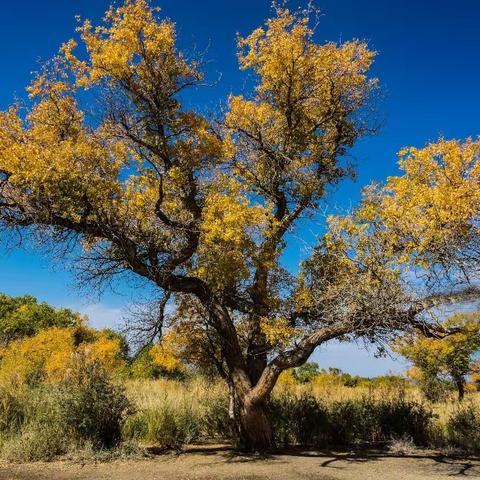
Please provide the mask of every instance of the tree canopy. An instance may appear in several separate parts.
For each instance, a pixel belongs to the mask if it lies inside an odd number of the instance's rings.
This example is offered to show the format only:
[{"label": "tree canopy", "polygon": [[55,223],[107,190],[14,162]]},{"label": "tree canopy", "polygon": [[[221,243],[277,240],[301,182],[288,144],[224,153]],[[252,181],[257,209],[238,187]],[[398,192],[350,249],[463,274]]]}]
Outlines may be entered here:
[{"label": "tree canopy", "polygon": [[38,303],[36,298],[28,295],[17,297],[11,297],[0,293],[0,342],[5,345],[20,338],[33,336],[43,330],[54,327],[64,328],[73,327],[83,322],[81,316],[77,313],[65,308],[55,308],[45,303]]}]

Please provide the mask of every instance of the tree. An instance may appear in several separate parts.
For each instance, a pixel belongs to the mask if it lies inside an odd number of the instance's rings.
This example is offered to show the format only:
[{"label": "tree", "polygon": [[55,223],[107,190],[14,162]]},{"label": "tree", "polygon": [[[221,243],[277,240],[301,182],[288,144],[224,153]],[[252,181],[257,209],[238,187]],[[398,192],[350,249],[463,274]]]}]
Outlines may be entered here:
[{"label": "tree", "polygon": [[[121,7],[109,9],[101,26],[94,29],[88,20],[78,27],[86,54],[75,54],[76,40],[66,43],[30,86],[31,106],[13,106],[0,116],[0,218],[5,231],[27,230],[45,245],[76,251],[79,244],[84,252],[78,262],[82,279],[95,283],[129,272],[158,287],[161,313],[148,331],[155,338],[162,330],[167,303],[175,307],[168,331],[194,325],[194,358],[207,359],[227,381],[231,394],[233,416],[242,449],[263,450],[274,446],[267,405],[272,390],[281,372],[302,365],[318,345],[335,338],[379,340],[400,329],[421,328],[438,336],[449,332],[427,321],[426,311],[453,297],[466,296],[464,289],[444,293],[446,280],[435,290],[409,289],[404,273],[408,265],[425,270],[430,278],[447,270],[450,278],[477,263],[471,244],[478,236],[479,187],[478,142],[443,142],[401,155],[405,175],[390,180],[385,187],[370,192],[356,213],[329,220],[329,230],[297,272],[285,270],[281,258],[290,237],[302,218],[315,214],[329,187],[351,173],[343,159],[358,138],[370,132],[365,113],[378,82],[367,75],[375,55],[362,41],[315,44],[311,9],[295,12],[276,5],[274,17],[246,37],[238,37],[240,69],[252,72],[257,84],[249,97],[230,95],[225,115],[213,120],[185,107],[183,92],[203,84],[202,58],[192,58],[176,49],[175,27],[144,0],[127,0]],[[446,218],[437,216],[437,203],[441,206]]]},{"label": "tree", "polygon": [[480,313],[459,313],[453,315],[443,322],[446,329],[453,326],[459,327],[459,331],[442,339],[427,337],[418,332],[409,334],[398,340],[394,348],[406,358],[412,362],[414,366],[422,372],[423,382],[429,383],[448,378],[457,388],[459,401],[463,400],[465,392],[466,376],[475,372],[475,363],[473,357],[480,349]]},{"label": "tree", "polygon": [[294,372],[294,375],[298,382],[303,384],[309,382],[319,374],[319,365],[315,362],[308,362],[296,368]]},{"label": "tree", "polygon": [[45,303],[38,303],[34,297],[28,295],[17,297],[10,297],[0,293],[0,343],[4,345],[21,338],[35,335],[41,331],[49,328],[56,327],[62,328],[73,327],[82,322],[80,315],[66,308],[55,308]]}]

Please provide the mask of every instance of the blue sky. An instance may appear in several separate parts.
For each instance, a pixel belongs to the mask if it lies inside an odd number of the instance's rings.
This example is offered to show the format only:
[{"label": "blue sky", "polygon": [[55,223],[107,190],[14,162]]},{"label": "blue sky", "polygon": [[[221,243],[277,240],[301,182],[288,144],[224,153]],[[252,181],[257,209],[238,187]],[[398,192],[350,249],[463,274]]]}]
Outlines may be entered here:
[{"label": "blue sky", "polygon": [[[359,174],[356,183],[344,182],[329,200],[328,209],[354,205],[358,200],[361,187],[373,180],[383,180],[389,175],[397,173],[396,153],[401,147],[409,145],[421,146],[443,134],[446,138],[461,138],[479,135],[480,90],[478,86],[480,70],[480,38],[478,32],[480,2],[473,0],[425,0],[421,1],[381,0],[318,0],[316,4],[322,12],[317,38],[318,42],[348,40],[354,38],[364,39],[379,53],[372,73],[380,79],[383,98],[377,108],[378,117],[382,119],[382,127],[378,135],[362,140],[351,153]],[[60,44],[72,36],[76,24],[74,16],[79,14],[97,21],[110,2],[103,0],[49,0],[45,2],[24,0],[3,2],[0,24],[0,108],[5,109],[16,96],[24,97],[24,89],[41,60],[46,60],[55,54]],[[245,76],[238,72],[235,53],[235,33],[247,34],[271,14],[269,0],[246,0],[242,2],[228,2],[224,0],[153,0],[163,8],[163,13],[178,23],[180,45],[189,50],[195,45],[201,51],[208,46],[209,74],[213,80],[221,73],[221,81],[214,87],[196,92],[191,101],[197,105],[211,110],[231,92],[238,93],[244,88]],[[14,250],[8,253],[0,247],[0,291],[13,295],[28,293],[56,305],[66,305],[89,314],[94,325],[112,324],[121,314],[122,308],[138,294],[127,287],[116,293],[107,292],[100,298],[76,290],[71,275],[65,265],[51,262],[37,253]],[[321,349],[313,356],[323,366],[336,366],[352,372],[371,375],[392,370],[402,370],[403,364],[386,359],[378,360],[356,346],[335,344]],[[303,247],[297,242],[288,250],[287,263],[293,266],[304,253]],[[306,224],[299,235],[305,239],[311,239],[320,227]]]}]

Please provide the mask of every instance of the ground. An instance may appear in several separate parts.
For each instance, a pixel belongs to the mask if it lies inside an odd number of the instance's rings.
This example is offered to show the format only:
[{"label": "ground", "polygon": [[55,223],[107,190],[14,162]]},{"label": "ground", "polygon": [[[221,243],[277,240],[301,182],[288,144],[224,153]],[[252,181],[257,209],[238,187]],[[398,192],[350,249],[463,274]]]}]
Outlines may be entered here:
[{"label": "ground", "polygon": [[401,456],[386,452],[372,451],[362,453],[344,452],[329,452],[295,451],[262,458],[257,456],[237,456],[228,448],[207,448],[195,448],[181,454],[167,454],[145,459],[133,460],[118,460],[102,463],[57,462],[22,465],[4,465],[0,467],[0,480],[157,480],[212,480],[216,479],[255,480],[421,480],[444,480],[455,478],[480,478],[480,458],[452,458],[433,451],[417,451]]}]

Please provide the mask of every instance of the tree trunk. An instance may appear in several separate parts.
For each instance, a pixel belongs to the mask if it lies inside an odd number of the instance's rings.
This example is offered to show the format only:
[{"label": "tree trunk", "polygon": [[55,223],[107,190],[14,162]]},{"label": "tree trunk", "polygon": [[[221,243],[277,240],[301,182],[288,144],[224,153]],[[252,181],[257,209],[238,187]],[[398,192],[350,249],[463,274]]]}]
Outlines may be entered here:
[{"label": "tree trunk", "polygon": [[249,400],[245,402],[238,402],[235,414],[235,419],[238,435],[238,448],[244,452],[263,452],[272,450],[274,447],[274,442],[273,431],[270,419],[267,402],[266,401],[255,403]]},{"label": "tree trunk", "polygon": [[465,381],[463,377],[457,377],[455,380],[456,388],[457,386],[458,395],[458,399],[460,402],[463,401],[465,393]]}]

